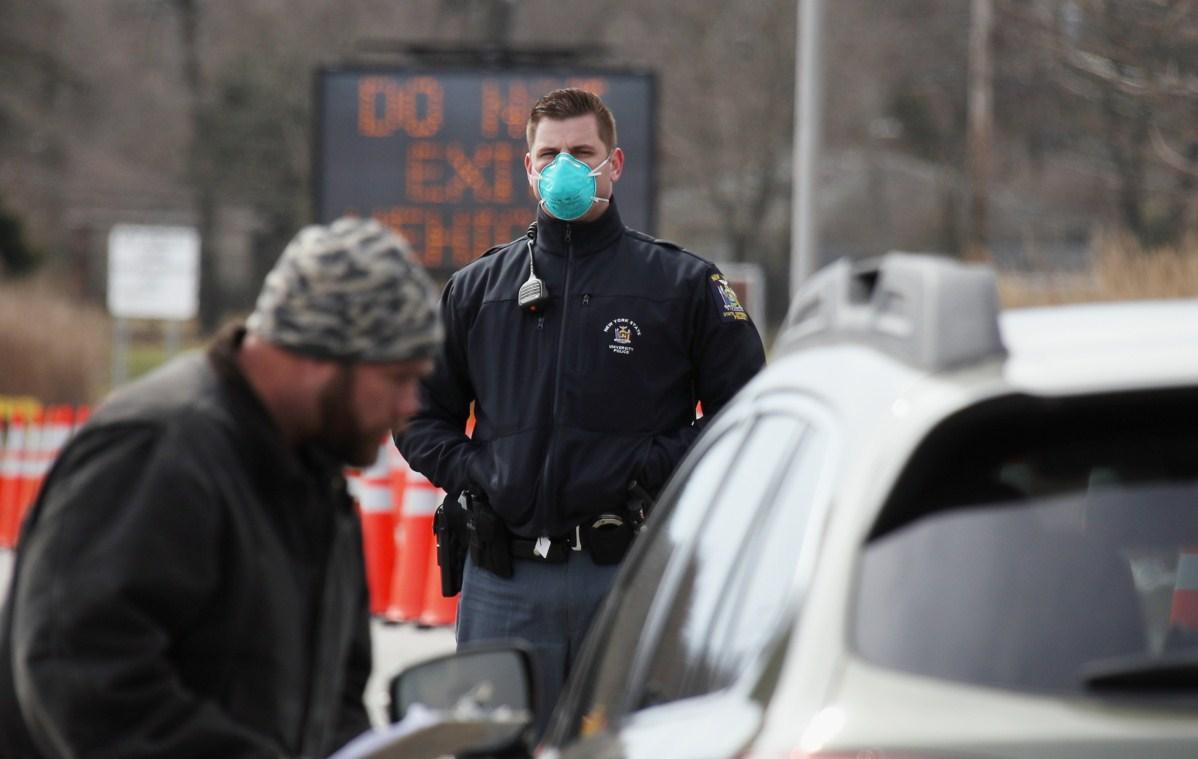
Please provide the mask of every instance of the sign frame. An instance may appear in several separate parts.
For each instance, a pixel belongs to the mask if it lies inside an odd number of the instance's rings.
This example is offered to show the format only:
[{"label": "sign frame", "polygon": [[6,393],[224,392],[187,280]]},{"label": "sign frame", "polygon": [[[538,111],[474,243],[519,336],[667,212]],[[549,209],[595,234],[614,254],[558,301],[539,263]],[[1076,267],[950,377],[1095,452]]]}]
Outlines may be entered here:
[{"label": "sign frame", "polygon": [[[337,159],[326,154],[331,145],[325,127],[327,84],[332,78],[348,76],[368,77],[372,76],[404,78],[469,75],[481,81],[491,77],[515,77],[530,80],[617,77],[642,80],[648,92],[644,115],[648,126],[644,154],[634,157],[645,173],[644,191],[647,197],[642,214],[644,221],[634,221],[629,225],[653,236],[659,222],[659,182],[658,159],[660,151],[658,74],[646,69],[558,63],[550,66],[538,67],[525,64],[493,65],[437,61],[433,63],[365,64],[351,63],[318,67],[313,74],[313,122],[311,150],[311,215],[320,223],[330,223],[339,212],[328,207],[326,165]],[[433,276],[446,277],[458,267],[432,264],[426,263]],[[507,238],[492,240],[470,252],[472,261],[490,246],[507,242]],[[518,192],[521,198],[528,198],[521,170]],[[535,210],[528,199],[528,221],[532,220]],[[621,113],[614,107],[617,124],[621,125]],[[630,214],[622,204],[626,224]],[[373,212],[368,208],[360,210],[363,215]],[[522,160],[525,151],[522,146],[518,156]],[[403,198],[396,198],[396,203],[403,203]],[[425,251],[417,250],[422,257]]]}]

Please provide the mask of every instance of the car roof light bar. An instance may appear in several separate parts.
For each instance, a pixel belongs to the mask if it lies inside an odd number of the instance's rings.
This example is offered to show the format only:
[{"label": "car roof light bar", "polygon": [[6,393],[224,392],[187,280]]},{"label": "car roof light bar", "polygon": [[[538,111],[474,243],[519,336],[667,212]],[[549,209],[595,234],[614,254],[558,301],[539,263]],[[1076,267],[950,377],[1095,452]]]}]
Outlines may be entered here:
[{"label": "car roof light bar", "polygon": [[795,294],[778,345],[783,354],[813,345],[848,342],[870,346],[914,367],[934,372],[1007,356],[998,322],[999,306],[996,276],[990,267],[966,264],[937,255],[891,252],[880,257],[854,263],[842,258],[819,271]]}]

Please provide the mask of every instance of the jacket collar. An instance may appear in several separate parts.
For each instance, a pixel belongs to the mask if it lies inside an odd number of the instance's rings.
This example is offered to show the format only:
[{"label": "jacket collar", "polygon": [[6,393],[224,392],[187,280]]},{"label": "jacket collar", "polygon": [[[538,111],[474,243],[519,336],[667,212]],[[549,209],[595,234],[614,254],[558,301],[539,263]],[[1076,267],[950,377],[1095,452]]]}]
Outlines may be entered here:
[{"label": "jacket collar", "polygon": [[340,476],[339,468],[325,453],[309,443],[295,450],[285,443],[281,431],[237,363],[236,355],[246,334],[245,326],[236,325],[222,330],[208,347],[208,359],[223,385],[237,418],[241,420],[239,437],[243,446],[242,455],[253,463],[252,470],[261,475],[260,479],[277,487],[281,482],[300,480],[317,472],[324,477]]},{"label": "jacket collar", "polygon": [[[565,222],[550,216],[542,207],[538,207],[536,244],[538,249],[542,249],[552,254],[565,255],[570,248],[574,254],[586,255],[606,249],[616,242],[625,230],[613,195],[605,213],[592,222]],[[567,232],[571,242],[566,242]]]}]

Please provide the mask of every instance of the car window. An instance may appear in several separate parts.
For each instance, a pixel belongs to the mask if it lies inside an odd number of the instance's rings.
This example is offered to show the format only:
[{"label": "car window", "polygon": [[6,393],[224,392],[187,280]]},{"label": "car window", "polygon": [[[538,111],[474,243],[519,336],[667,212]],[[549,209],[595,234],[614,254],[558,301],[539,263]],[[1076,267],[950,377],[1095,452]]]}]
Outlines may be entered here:
[{"label": "car window", "polygon": [[992,687],[1053,693],[1086,692],[1176,676],[1182,662],[1198,653],[1198,606],[1187,612],[1192,593],[1186,571],[1198,545],[1198,437],[1192,396],[1180,401],[1156,394],[1096,399],[1004,402],[950,421],[931,435],[911,462],[864,550],[855,609],[854,638],[857,651],[871,662],[913,673]]},{"label": "car window", "polygon": [[806,427],[775,495],[768,495],[763,512],[759,514],[744,559],[737,563],[725,594],[725,599],[707,642],[708,659],[714,663],[708,679],[696,679],[686,684],[685,696],[709,692],[728,686],[784,628],[793,625],[796,602],[794,580],[801,552],[805,547],[808,527],[818,502],[820,478],[828,474],[827,438],[814,427]]},{"label": "car window", "polygon": [[652,526],[643,538],[650,541],[628,557],[631,565],[625,568],[589,634],[588,640],[603,642],[589,646],[571,680],[578,685],[565,695],[567,700],[551,734],[551,743],[561,743],[594,734],[606,728],[628,688],[627,680],[652,602],[660,589],[659,583],[675,553],[689,542],[702,522],[713,499],[728,486],[725,473],[741,448],[748,425],[742,422],[707,440],[683,468],[650,517]]},{"label": "car window", "polygon": [[770,510],[769,496],[776,492],[795,451],[804,425],[792,416],[772,415],[758,418],[739,456],[725,475],[725,484],[709,509],[690,552],[677,558],[669,573],[677,580],[672,596],[666,599],[658,624],[661,631],[650,656],[639,694],[631,702],[638,709],[712,691],[729,683],[734,673],[723,668],[727,659],[716,644],[722,642],[718,634],[721,620],[729,618],[744,599],[735,595],[742,567],[752,574],[763,548],[761,531]]}]

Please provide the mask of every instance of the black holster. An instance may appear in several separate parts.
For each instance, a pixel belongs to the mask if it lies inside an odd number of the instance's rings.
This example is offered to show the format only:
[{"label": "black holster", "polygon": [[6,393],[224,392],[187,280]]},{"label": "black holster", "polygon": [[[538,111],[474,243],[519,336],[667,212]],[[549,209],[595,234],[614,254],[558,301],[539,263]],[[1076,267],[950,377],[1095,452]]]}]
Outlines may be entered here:
[{"label": "black holster", "polygon": [[441,590],[443,597],[452,597],[460,592],[467,549],[467,521],[468,515],[463,494],[449,494],[436,510],[433,523],[437,552],[437,560],[440,570]]},{"label": "black holster", "polygon": [[476,565],[501,577],[510,578],[513,573],[510,542],[511,536],[504,522],[484,498],[468,492],[469,500],[469,515],[467,523],[467,530],[470,554],[472,559]]}]

